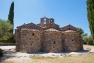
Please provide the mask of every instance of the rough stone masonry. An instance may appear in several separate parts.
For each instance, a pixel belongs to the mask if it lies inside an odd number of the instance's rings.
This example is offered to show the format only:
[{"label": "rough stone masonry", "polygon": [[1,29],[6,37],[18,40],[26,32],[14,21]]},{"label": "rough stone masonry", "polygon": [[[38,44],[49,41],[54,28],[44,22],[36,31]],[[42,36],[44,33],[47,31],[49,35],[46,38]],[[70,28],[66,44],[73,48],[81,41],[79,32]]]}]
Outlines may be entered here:
[{"label": "rough stone masonry", "polygon": [[82,38],[81,37],[80,31],[76,30],[78,29],[73,26],[69,24],[70,25],[65,26],[60,28],[59,25],[58,25],[54,23],[54,19],[52,18],[51,18],[44,17],[40,19],[40,23],[39,24],[35,24],[31,22],[31,23],[21,25],[20,27],[19,25],[15,31],[16,47],[16,51],[19,52],[57,52],[70,51],[70,52],[83,50]]}]

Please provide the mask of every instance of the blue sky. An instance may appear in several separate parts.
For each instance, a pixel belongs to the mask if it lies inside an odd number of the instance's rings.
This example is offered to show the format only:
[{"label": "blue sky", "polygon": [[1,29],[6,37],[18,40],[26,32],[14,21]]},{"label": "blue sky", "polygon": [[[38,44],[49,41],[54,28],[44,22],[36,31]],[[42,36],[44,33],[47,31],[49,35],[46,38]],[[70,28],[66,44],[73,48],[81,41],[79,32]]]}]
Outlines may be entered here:
[{"label": "blue sky", "polygon": [[14,1],[15,6],[13,7],[15,7],[14,10],[14,28],[23,24],[26,23],[26,24],[32,22],[36,24],[40,23],[40,18],[43,17],[44,17],[44,15],[49,18],[53,18],[55,19],[55,23],[59,25],[60,25],[60,27],[66,26],[66,25],[70,24],[76,27],[79,27],[83,29],[86,34],[87,32],[90,36],[89,23],[88,25],[87,13],[87,9],[86,0],[5,0],[0,0],[0,19],[2,19],[7,20],[9,12],[10,6],[12,2],[13,1]]}]

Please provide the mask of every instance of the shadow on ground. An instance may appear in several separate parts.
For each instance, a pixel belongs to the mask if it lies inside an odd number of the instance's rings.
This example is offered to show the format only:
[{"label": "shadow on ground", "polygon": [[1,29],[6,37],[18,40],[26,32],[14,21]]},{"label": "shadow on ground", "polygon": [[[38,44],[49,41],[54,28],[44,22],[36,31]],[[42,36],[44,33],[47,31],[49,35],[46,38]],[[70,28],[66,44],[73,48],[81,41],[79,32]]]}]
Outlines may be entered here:
[{"label": "shadow on ground", "polygon": [[[0,62],[2,62],[8,59],[9,58],[15,57],[14,56],[16,53],[14,48],[12,49],[4,49],[3,52],[3,56],[0,58]],[[13,55],[12,56],[12,54],[13,54]]]},{"label": "shadow on ground", "polygon": [[[10,49],[4,49],[3,54],[4,52],[4,55],[1,59],[0,57],[0,61],[1,63],[6,60],[10,58],[18,57],[20,60],[20,57],[24,56],[22,57],[26,58],[24,57],[28,55],[30,56],[31,55],[33,57],[32,55],[40,55],[47,56],[45,55],[50,56],[50,55],[53,56],[58,56],[56,55],[61,56],[62,54],[62,56],[66,55],[65,56],[72,54],[80,54],[87,53],[91,50],[84,50],[77,52],[60,52],[54,53],[42,52],[37,52],[29,53],[31,52],[26,53],[26,55],[23,54],[25,53],[16,52],[14,48]],[[19,56],[16,56],[16,54],[19,54]],[[22,54],[22,55],[21,56],[21,54]]]},{"label": "shadow on ground", "polygon": [[[65,54],[76,53],[87,53],[91,50],[82,50],[78,52],[71,52],[65,51],[67,52],[63,51],[65,52],[54,52],[57,54]],[[50,54],[47,52],[29,52],[26,54]],[[50,53],[51,53],[51,52],[50,51]]]}]

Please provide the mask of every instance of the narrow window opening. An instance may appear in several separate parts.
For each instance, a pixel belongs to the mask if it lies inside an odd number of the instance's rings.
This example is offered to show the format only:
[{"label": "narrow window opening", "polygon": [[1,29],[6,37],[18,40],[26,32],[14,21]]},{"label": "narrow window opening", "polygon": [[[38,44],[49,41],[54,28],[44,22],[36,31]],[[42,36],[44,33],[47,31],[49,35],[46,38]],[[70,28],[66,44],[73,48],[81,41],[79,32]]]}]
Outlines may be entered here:
[{"label": "narrow window opening", "polygon": [[44,21],[44,24],[46,24],[46,21]]},{"label": "narrow window opening", "polygon": [[70,28],[69,29],[70,31]]},{"label": "narrow window opening", "polygon": [[32,33],[32,36],[34,36],[34,33]]},{"label": "narrow window opening", "polygon": [[55,40],[54,43],[55,44],[56,44]]},{"label": "narrow window opening", "polygon": [[46,24],[46,19],[44,19],[44,24]]},{"label": "narrow window opening", "polygon": [[73,41],[73,40],[72,39],[72,41]]},{"label": "narrow window opening", "polygon": [[32,45],[32,44],[31,43],[31,45]]},{"label": "narrow window opening", "polygon": [[52,20],[51,21],[52,23]]},{"label": "narrow window opening", "polygon": [[64,39],[61,41],[64,42],[66,40]]}]

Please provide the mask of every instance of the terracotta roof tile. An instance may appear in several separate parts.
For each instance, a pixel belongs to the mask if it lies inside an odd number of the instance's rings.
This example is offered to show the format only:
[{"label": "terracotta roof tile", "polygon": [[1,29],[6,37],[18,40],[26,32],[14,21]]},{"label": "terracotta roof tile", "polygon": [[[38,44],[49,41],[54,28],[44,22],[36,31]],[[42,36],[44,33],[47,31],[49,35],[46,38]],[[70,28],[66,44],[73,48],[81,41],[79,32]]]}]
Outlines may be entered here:
[{"label": "terracotta roof tile", "polygon": [[65,31],[63,32],[75,32],[77,31],[69,30],[67,30]]},{"label": "terracotta roof tile", "polygon": [[40,30],[34,29],[23,28],[20,30],[24,30],[33,31],[38,31]]},{"label": "terracotta roof tile", "polygon": [[58,31],[56,32],[60,31],[53,28],[51,28],[44,31]]}]

